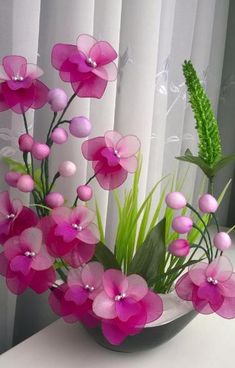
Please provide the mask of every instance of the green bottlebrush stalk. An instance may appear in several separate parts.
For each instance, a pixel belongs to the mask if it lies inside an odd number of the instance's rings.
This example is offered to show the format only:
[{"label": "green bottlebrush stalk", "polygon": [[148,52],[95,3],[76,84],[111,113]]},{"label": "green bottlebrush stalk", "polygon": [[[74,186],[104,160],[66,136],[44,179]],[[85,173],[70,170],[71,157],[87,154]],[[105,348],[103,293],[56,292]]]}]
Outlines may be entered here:
[{"label": "green bottlebrush stalk", "polygon": [[221,145],[221,141],[217,121],[215,117],[212,109],[211,104],[191,62],[192,61],[185,61],[183,65],[183,71],[189,95],[189,101],[191,105],[194,115],[196,122],[196,128],[198,133],[199,141],[199,149],[198,156],[206,162],[209,166],[213,166],[213,165],[221,155],[222,150]]}]

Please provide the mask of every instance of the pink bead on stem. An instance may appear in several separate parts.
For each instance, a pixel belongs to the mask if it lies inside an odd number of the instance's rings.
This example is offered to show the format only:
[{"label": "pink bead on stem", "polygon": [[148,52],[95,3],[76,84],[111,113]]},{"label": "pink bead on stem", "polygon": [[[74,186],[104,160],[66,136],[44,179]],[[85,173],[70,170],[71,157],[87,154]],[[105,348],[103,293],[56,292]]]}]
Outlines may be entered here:
[{"label": "pink bead on stem", "polygon": [[183,234],[187,233],[191,230],[193,226],[193,222],[192,219],[186,216],[178,216],[173,219],[172,226],[173,230],[177,232],[178,233]]},{"label": "pink bead on stem", "polygon": [[82,201],[88,201],[92,198],[93,192],[92,188],[88,185],[80,185],[77,189],[77,194],[78,198]]},{"label": "pink bead on stem", "polygon": [[74,117],[71,121],[69,127],[70,133],[74,136],[79,138],[83,138],[89,136],[91,132],[92,127],[91,123],[86,117],[82,116],[78,117]]},{"label": "pink bead on stem", "polygon": [[10,171],[5,174],[5,180],[8,185],[12,187],[17,187],[17,183],[22,174],[18,172]]},{"label": "pink bead on stem", "polygon": [[170,192],[172,193],[168,193],[165,199],[167,206],[171,208],[176,210],[184,208],[186,206],[187,202],[184,196],[181,192]]},{"label": "pink bead on stem", "polygon": [[29,175],[22,175],[19,179],[17,183],[17,187],[20,191],[25,192],[32,192],[34,188],[34,182],[31,176]]}]

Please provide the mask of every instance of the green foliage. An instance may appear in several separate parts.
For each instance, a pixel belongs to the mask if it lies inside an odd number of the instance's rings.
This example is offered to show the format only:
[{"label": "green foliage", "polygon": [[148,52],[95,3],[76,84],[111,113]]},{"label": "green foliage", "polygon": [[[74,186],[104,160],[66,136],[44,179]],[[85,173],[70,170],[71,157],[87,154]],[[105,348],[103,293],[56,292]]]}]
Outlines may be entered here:
[{"label": "green foliage", "polygon": [[4,157],[3,160],[9,167],[10,170],[13,171],[18,172],[23,174],[27,173],[27,171],[24,164],[13,159],[9,157]]},{"label": "green foliage", "polygon": [[110,249],[105,245],[101,242],[99,242],[96,246],[95,254],[93,260],[96,261],[97,261],[103,264],[104,268],[110,268],[121,269],[121,268],[116,259],[114,255]]}]

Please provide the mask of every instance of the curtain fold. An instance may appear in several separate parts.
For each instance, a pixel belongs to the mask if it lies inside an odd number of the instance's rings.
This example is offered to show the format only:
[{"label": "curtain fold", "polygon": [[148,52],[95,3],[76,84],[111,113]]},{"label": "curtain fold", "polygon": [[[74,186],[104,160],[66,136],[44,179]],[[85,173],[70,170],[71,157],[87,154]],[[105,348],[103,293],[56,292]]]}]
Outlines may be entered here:
[{"label": "curtain fold", "polygon": [[[37,63],[44,71],[43,81],[51,88],[63,88],[69,96],[73,93],[71,87],[59,79],[58,72],[50,66],[50,56],[53,45],[58,42],[75,44],[77,36],[82,33],[93,34],[96,38],[109,41],[119,53],[118,65],[119,69],[117,81],[109,84],[102,100],[75,99],[67,114],[66,119],[81,115],[89,117],[93,125],[91,137],[103,134],[106,130],[115,129],[123,134],[136,134],[142,141],[143,166],[140,185],[140,196],[142,200],[152,187],[162,176],[173,172],[176,177],[187,172],[188,166],[176,161],[174,157],[183,153],[188,147],[196,153],[197,145],[193,116],[187,102],[186,90],[181,66],[183,61],[191,58],[212,100],[215,112],[217,108],[224,54],[229,0],[69,0],[33,0],[0,0],[0,33],[1,45],[0,56],[13,53],[24,55],[33,63]],[[55,174],[62,159],[72,161],[78,166],[75,177],[58,180],[58,190],[63,193],[69,204],[74,201],[77,186],[84,183],[92,174],[91,165],[81,158],[81,140],[70,136],[68,142],[61,146],[54,145],[50,166],[50,176]],[[18,341],[50,322],[51,318],[45,298],[34,298],[30,292],[18,299],[19,306],[15,326]],[[16,150],[17,137],[23,132],[22,118],[10,112],[0,114],[0,156],[8,155],[18,160],[19,154]],[[11,343],[14,314],[14,297],[10,297],[1,279],[0,297],[3,302],[0,306],[0,352],[9,347]],[[114,231],[117,216],[112,194],[103,191],[95,180],[92,184],[101,211],[103,222],[106,227],[106,240],[111,249],[114,245]],[[40,111],[26,113],[35,138],[39,141],[45,140],[45,135],[52,118],[52,113],[48,106]],[[188,195],[196,198],[199,184],[201,179],[195,168],[191,167],[185,183],[185,189]],[[23,335],[24,324],[32,304],[34,309],[34,318],[38,318],[38,322]],[[6,166],[1,162],[0,190],[6,189],[3,178]],[[156,198],[167,182],[163,182],[156,194]],[[125,186],[129,188],[133,180],[130,176]],[[94,209],[95,199],[90,204]],[[123,187],[119,191],[122,196]],[[26,202],[29,198],[23,197]]]}]

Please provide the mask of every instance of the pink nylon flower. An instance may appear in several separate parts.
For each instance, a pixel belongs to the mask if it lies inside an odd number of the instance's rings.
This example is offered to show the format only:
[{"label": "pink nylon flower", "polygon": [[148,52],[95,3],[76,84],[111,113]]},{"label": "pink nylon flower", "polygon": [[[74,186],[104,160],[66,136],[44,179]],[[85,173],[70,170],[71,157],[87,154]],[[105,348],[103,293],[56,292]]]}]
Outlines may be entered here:
[{"label": "pink nylon flower", "polygon": [[231,263],[228,258],[224,256],[220,256],[209,264],[202,262],[200,262],[190,267],[188,272],[181,277],[177,282],[176,287],[176,291],[179,297],[185,300],[192,301],[195,310],[203,314],[210,314],[214,312],[223,317],[228,319],[235,318],[235,274]]},{"label": "pink nylon flower", "polygon": [[92,161],[92,166],[98,181],[102,188],[106,190],[111,190],[116,188],[123,184],[127,177],[128,173],[133,173],[137,170],[138,162],[136,156],[140,148],[140,140],[134,135],[123,136],[115,131],[107,131],[103,137],[98,137],[85,141],[82,145],[82,151],[83,155],[88,161]]},{"label": "pink nylon flower", "polygon": [[93,37],[86,34],[81,34],[77,40],[77,45],[63,44],[57,44],[53,47],[51,59],[52,60],[52,64],[60,73],[60,77],[63,81],[70,82],[75,93],[80,97],[90,97],[101,98],[106,88],[108,81],[114,81],[117,76],[117,70],[116,66],[113,62],[117,57],[117,53],[109,43],[104,41],[98,41]]},{"label": "pink nylon flower", "polygon": [[95,213],[84,206],[80,205],[73,209],[70,209],[65,207],[61,207],[53,209],[51,214],[52,218],[56,224],[55,231],[55,236],[61,236],[64,242],[71,242],[76,239],[77,239],[84,243],[90,244],[94,244],[98,243],[99,239],[99,232],[97,226],[93,222],[95,217]]},{"label": "pink nylon flower", "polygon": [[35,292],[40,293],[48,289],[50,285],[55,279],[55,273],[53,267],[54,258],[49,255],[44,244],[42,242],[43,237],[41,231],[37,228],[32,227],[23,231],[20,236],[15,236],[7,240],[7,241],[4,245],[4,250],[0,255],[0,271],[6,278],[8,288],[15,294],[21,294],[27,287],[31,287]]},{"label": "pink nylon flower", "polygon": [[43,71],[36,65],[28,63],[26,59],[21,56],[11,55],[3,58],[2,65],[0,65],[0,111],[4,111],[10,109],[19,114],[26,111],[30,108],[37,109],[41,108],[47,101],[48,87],[37,79],[43,74]]},{"label": "pink nylon flower", "polygon": [[35,213],[30,209],[24,206],[21,201],[16,199],[10,200],[9,193],[6,191],[0,193],[0,244],[4,244],[7,239],[15,235],[19,235],[22,231],[29,227],[36,226],[38,219]]}]

